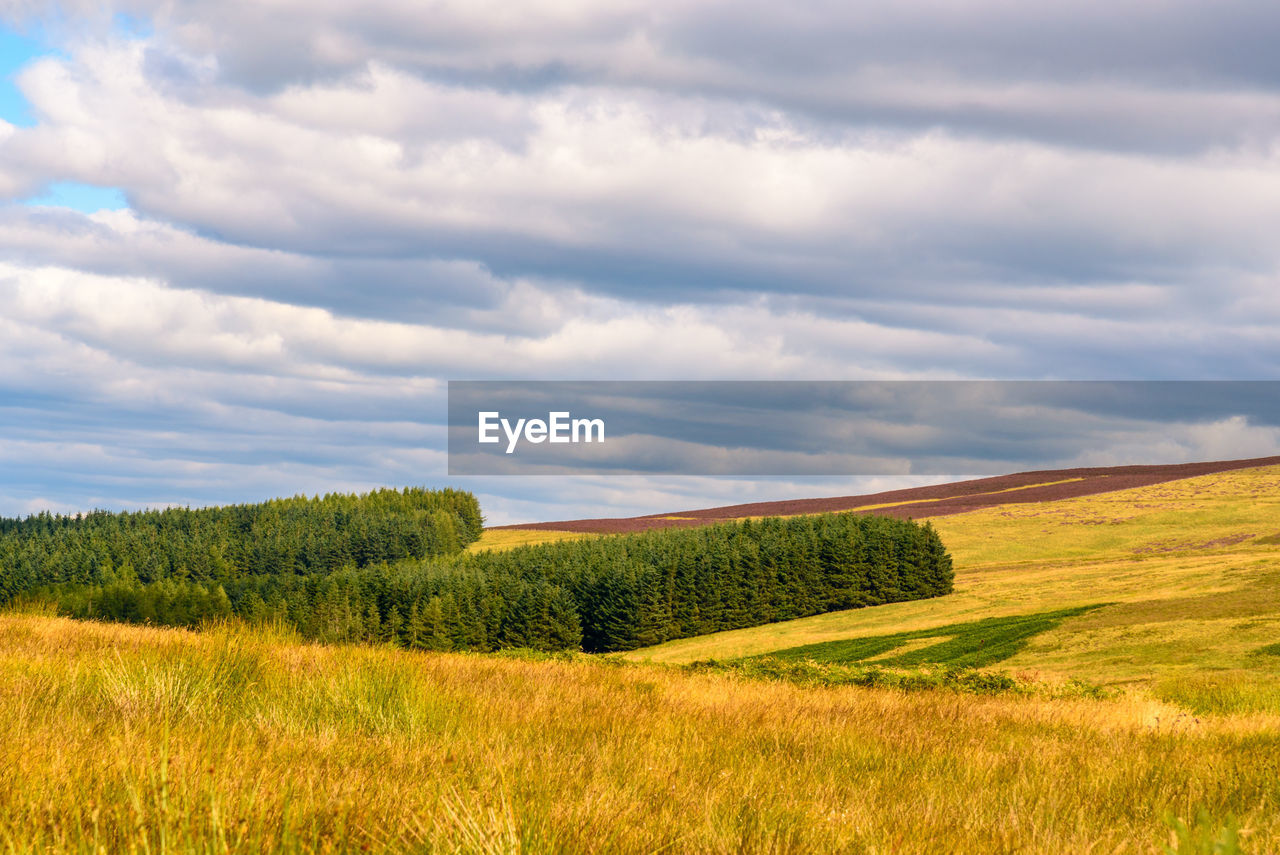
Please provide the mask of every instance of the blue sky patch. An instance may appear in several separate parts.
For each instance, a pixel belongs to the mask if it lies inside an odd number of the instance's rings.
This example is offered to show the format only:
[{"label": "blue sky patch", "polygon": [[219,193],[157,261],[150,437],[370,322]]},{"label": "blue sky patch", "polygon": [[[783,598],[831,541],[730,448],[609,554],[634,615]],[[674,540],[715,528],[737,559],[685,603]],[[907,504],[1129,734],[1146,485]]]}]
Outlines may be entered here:
[{"label": "blue sky patch", "polygon": [[27,127],[35,124],[30,106],[17,87],[15,80],[16,73],[34,58],[50,53],[47,47],[37,39],[0,27],[0,119],[15,125]]},{"label": "blue sky patch", "polygon": [[123,191],[117,188],[102,187],[78,182],[63,181],[52,183],[45,188],[45,192],[39,196],[26,200],[26,204],[34,206],[61,207],[73,209],[86,213],[93,213],[102,209],[117,210],[129,207]]}]

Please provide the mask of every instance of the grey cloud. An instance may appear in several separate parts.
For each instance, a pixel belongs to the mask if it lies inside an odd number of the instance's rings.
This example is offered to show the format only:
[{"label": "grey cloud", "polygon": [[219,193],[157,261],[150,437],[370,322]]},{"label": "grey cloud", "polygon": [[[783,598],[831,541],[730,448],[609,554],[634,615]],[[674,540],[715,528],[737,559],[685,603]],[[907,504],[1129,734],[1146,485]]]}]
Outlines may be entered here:
[{"label": "grey cloud", "polygon": [[[470,327],[485,325],[484,311],[501,307],[520,284],[492,276],[479,262],[446,258],[312,255],[219,242],[159,221],[140,220],[126,212],[92,216],[64,209],[0,205],[0,245],[6,258],[29,265],[70,266],[100,274],[155,278],[177,287],[234,295],[259,297],[299,305],[331,309],[347,316],[454,323]],[[514,332],[521,328],[521,318],[488,318],[495,327]]]},{"label": "grey cloud", "polygon": [[158,33],[196,55],[216,57],[222,79],[260,93],[345,78],[378,61],[463,89],[535,92],[570,85],[603,85],[760,103],[825,122],[920,129],[942,125],[964,131],[1114,148],[1166,151],[1270,139],[1280,125],[1275,96],[1280,74],[1271,36],[1280,28],[1280,15],[1271,4],[1245,0],[1207,5],[1184,0],[1168,3],[965,3],[626,3],[566,7],[547,1],[504,10],[503,22],[488,15],[483,4],[383,2],[353,6],[319,3],[195,2],[129,5],[155,19]]},{"label": "grey cloud", "polygon": [[[273,98],[233,96],[230,122],[148,86],[144,75],[121,84],[126,57],[112,57],[112,76],[44,74],[37,86],[49,98],[123,104],[122,113],[145,115],[152,124],[136,130],[88,113],[15,134],[2,145],[21,168],[122,185],[139,211],[179,223],[208,240],[283,254],[257,257],[252,275],[207,277],[277,296],[273,268],[303,303],[337,305],[349,312],[421,311],[494,300],[503,287],[450,286],[448,275],[417,281],[412,261],[472,263],[506,281],[527,277],[632,299],[698,301],[777,291],[923,300],[999,280],[1039,284],[1152,280],[1173,289],[1276,270],[1279,263],[1266,224],[1280,214],[1280,186],[1268,155],[1241,151],[1178,160],[1063,150],[1026,142],[993,144],[945,134],[808,138],[800,126],[745,105],[730,109],[698,99],[645,97],[601,88],[568,90],[523,101],[477,95],[477,111],[525,134],[524,144],[455,135],[446,120],[439,131],[385,119],[418,97],[393,75],[382,75],[376,87],[355,96],[346,85],[287,92]],[[383,277],[383,300],[353,298],[360,278]],[[57,156],[90,133],[99,151]]]},{"label": "grey cloud", "polygon": [[[1260,456],[1280,452],[1280,382],[1090,382],[978,381],[728,382],[498,382],[449,384],[449,466],[453,474],[578,474],[624,472],[717,475],[997,473],[1060,467],[1087,454],[1125,447],[1134,463],[1151,463],[1175,453],[1177,460],[1192,460],[1203,438],[1226,426],[1239,438],[1248,435],[1250,448],[1233,456]],[[559,411],[604,421],[604,442],[487,444],[477,441],[477,414],[496,411],[510,423]]]}]

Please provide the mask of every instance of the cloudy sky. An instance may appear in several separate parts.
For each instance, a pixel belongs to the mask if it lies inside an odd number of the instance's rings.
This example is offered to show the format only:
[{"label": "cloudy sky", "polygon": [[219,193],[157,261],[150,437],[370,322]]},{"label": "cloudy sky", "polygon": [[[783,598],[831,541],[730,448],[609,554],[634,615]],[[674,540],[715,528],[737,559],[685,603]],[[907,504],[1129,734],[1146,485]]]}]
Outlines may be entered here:
[{"label": "cloudy sky", "polygon": [[[257,500],[277,494],[446,482],[444,381],[452,379],[1280,379],[1280,5],[1260,0],[805,2],[381,0],[68,0],[62,4],[0,0],[0,514]],[[494,521],[642,512],[776,496],[833,493],[874,483],[656,478],[470,479]],[[1167,457],[1233,456],[1232,436],[1251,436],[1243,457],[1267,443],[1237,418],[1164,449]]]}]

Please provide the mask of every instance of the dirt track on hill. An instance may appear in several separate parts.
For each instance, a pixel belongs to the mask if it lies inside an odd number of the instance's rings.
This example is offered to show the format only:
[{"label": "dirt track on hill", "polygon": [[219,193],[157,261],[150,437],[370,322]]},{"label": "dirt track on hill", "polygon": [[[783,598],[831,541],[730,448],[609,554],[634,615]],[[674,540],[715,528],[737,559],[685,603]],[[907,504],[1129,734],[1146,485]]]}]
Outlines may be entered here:
[{"label": "dirt track on hill", "polygon": [[[863,495],[753,503],[625,518],[585,519],[499,526],[493,528],[569,531],[595,533],[624,533],[671,527],[690,527],[746,517],[775,516],[851,511],[898,517],[942,516],[1005,504],[1043,502],[1122,490],[1232,470],[1280,465],[1280,456],[1239,460],[1165,465],[1041,470]],[[867,507],[889,504],[893,507]]]}]

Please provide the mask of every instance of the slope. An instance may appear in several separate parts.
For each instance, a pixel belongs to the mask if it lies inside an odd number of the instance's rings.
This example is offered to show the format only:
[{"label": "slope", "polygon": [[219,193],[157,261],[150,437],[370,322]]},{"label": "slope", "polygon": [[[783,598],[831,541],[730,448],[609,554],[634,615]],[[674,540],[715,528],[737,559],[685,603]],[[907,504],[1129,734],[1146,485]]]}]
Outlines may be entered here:
[{"label": "slope", "polygon": [[[1109,684],[1141,684],[1170,699],[1201,709],[1280,709],[1280,656],[1271,651],[1280,640],[1280,465],[1228,471],[1137,488],[1046,502],[1016,502],[932,519],[956,561],[956,593],[944,598],[835,613],[750,629],[686,639],[634,652],[632,657],[661,663],[757,656],[809,645],[915,633],[918,645],[933,637],[935,645],[950,637],[942,628],[995,618],[1027,616],[1086,606],[1099,607],[1065,619],[1027,638],[997,667],[1033,671],[1049,677],[1078,677]],[[886,650],[902,656],[910,639]]]},{"label": "slope", "polygon": [[865,495],[752,503],[634,517],[567,520],[490,527],[489,532],[514,531],[568,532],[601,534],[629,532],[676,526],[693,526],[746,517],[783,516],[856,510],[890,516],[916,518],[941,516],[1010,504],[1035,503],[1114,492],[1199,476],[1280,464],[1280,457],[1258,458],[1165,465],[1039,470]]}]

